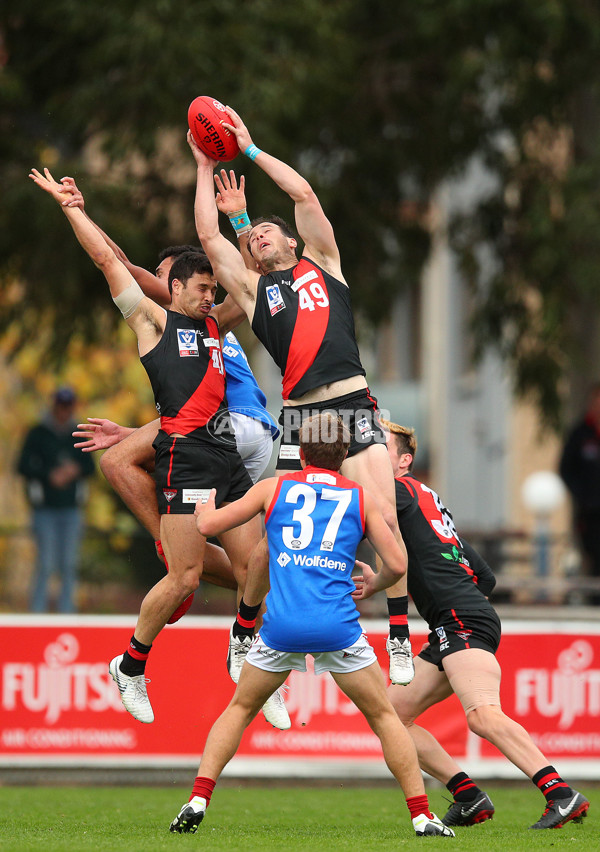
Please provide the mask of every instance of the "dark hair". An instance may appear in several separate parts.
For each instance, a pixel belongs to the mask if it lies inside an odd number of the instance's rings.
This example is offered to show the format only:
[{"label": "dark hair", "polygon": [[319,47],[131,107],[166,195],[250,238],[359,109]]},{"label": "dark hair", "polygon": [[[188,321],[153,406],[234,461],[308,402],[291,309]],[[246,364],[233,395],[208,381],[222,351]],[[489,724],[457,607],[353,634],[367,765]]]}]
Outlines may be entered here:
[{"label": "dark hair", "polygon": [[307,463],[317,467],[338,471],[346,456],[350,443],[350,433],[343,423],[341,418],[331,412],[327,411],[310,417],[303,421],[299,431],[300,445]]},{"label": "dark hair", "polygon": [[[286,238],[298,239],[287,222],[281,217],[275,215],[268,217],[257,217],[251,221],[251,227],[253,228],[258,225],[265,223],[270,223],[279,227]],[[248,251],[252,254],[250,247],[248,242]]]},{"label": "dark hair", "polygon": [[176,246],[170,246],[163,249],[159,252],[158,259],[159,264],[165,259],[171,257],[176,258],[185,253],[192,252],[204,254],[204,250],[201,246],[181,245]]},{"label": "dark hair", "polygon": [[185,287],[189,279],[196,273],[201,274],[206,273],[213,277],[213,269],[207,257],[203,252],[199,252],[194,250],[183,253],[175,260],[169,272],[168,285],[170,294],[172,295],[172,283],[174,279],[180,280]]}]

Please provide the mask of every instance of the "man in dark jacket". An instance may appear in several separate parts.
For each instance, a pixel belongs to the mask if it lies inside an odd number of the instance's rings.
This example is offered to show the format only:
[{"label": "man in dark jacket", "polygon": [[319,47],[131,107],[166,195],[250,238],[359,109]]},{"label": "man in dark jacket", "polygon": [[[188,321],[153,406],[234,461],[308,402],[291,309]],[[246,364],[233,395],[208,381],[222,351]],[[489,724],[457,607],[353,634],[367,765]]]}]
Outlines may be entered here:
[{"label": "man in dark jacket", "polygon": [[18,471],[26,480],[27,494],[32,510],[32,524],[37,547],[36,573],[33,583],[30,606],[32,612],[43,612],[48,610],[48,582],[51,574],[56,573],[61,577],[62,585],[57,607],[59,612],[70,613],[75,611],[75,590],[79,551],[83,526],[82,507],[86,494],[85,479],[94,472],[94,464],[91,458],[82,454],[75,448],[72,433],[77,424],[73,417],[76,398],[74,391],[69,387],[61,387],[54,394],[51,408],[43,420],[27,433],[18,464]]},{"label": "man in dark jacket", "polygon": [[[600,578],[600,382],[596,382],[590,389],[587,409],[582,420],[576,423],[566,438],[560,463],[560,474],[568,488],[572,498],[574,527],[584,556],[586,572],[592,576]],[[592,597],[593,603],[600,603],[600,593]]]}]

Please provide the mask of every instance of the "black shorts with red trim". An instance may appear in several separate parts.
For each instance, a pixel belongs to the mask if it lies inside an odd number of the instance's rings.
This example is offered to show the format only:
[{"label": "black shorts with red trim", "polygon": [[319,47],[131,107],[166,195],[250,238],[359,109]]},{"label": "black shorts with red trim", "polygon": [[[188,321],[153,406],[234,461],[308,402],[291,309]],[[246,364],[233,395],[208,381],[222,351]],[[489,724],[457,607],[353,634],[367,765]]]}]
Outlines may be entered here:
[{"label": "black shorts with red trim", "polygon": [[442,661],[444,657],[462,650],[473,648],[482,649],[495,654],[501,640],[501,622],[495,610],[491,605],[475,610],[446,610],[441,612],[437,624],[429,634],[429,644],[419,653],[419,657],[437,666],[439,670],[443,671]]},{"label": "black shorts with red trim", "polygon": [[216,505],[240,499],[252,486],[252,482],[237,451],[227,446],[217,446],[189,437],[174,437],[160,431],[153,445],[156,453],[155,478],[159,514],[193,514],[197,500],[206,497],[212,488],[216,488]]},{"label": "black shorts with red trim", "polygon": [[279,421],[282,427],[276,470],[287,470],[292,471],[301,470],[299,451],[299,430],[302,422],[309,417],[329,411],[341,418],[351,434],[351,440],[348,456],[352,457],[373,444],[386,443],[386,436],[379,422],[379,418],[377,400],[369,394],[368,387],[339,397],[323,401],[308,403],[304,406],[283,406]]}]

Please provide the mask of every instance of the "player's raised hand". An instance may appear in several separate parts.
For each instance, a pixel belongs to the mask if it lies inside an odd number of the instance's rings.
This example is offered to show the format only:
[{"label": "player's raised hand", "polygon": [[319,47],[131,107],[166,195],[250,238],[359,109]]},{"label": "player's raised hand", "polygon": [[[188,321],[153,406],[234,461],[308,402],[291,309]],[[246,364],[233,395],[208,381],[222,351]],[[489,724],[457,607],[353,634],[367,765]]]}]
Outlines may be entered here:
[{"label": "player's raised hand", "polygon": [[77,186],[74,179],[68,176],[64,176],[61,180],[62,189],[58,190],[65,195],[65,199],[62,206],[77,207],[83,211],[84,209],[84,199],[83,195]]},{"label": "player's raised hand", "polygon": [[121,427],[117,424],[107,419],[99,418],[87,418],[87,423],[77,424],[77,430],[72,433],[72,437],[85,439],[78,443],[74,443],[74,447],[79,448],[84,452],[91,452],[99,450],[104,450],[118,443],[121,439]]},{"label": "player's raised hand", "polygon": [[237,143],[239,148],[242,153],[246,150],[248,146],[253,144],[252,139],[248,130],[240,116],[229,106],[225,107],[232,119],[231,124],[223,120],[222,125],[236,136]]},{"label": "player's raised hand", "polygon": [[217,189],[216,202],[218,209],[226,215],[239,212],[246,209],[247,204],[245,194],[245,180],[244,175],[240,176],[239,185],[233,169],[228,174],[225,169],[221,169],[220,173],[215,173],[214,178]]},{"label": "player's raised hand", "polygon": [[65,200],[65,194],[66,188],[61,184],[56,182],[48,168],[43,168],[43,174],[35,168],[32,168],[29,176],[34,182],[38,186],[53,197],[61,206]]},{"label": "player's raised hand", "polygon": [[214,170],[219,164],[219,162],[208,157],[200,148],[195,141],[190,131],[187,132],[187,140],[195,160],[198,165],[210,165]]}]

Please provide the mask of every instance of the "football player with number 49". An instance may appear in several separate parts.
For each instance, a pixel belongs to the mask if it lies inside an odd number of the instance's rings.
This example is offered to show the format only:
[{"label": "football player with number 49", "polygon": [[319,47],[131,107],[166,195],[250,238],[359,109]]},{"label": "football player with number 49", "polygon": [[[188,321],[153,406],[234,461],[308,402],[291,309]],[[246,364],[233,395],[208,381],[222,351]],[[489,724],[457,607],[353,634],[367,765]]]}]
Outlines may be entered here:
[{"label": "football player with number 49", "polygon": [[[298,240],[280,217],[257,218],[251,222],[245,208],[228,215],[239,242],[241,253],[220,233],[212,170],[218,165],[199,148],[190,133],[187,137],[197,165],[195,220],[199,238],[220,283],[245,312],[253,330],[281,370],[283,406],[280,421],[283,427],[277,465],[278,474],[300,469],[298,429],[303,419],[323,411],[336,411],[351,433],[351,445],[340,472],[370,491],[401,549],[403,545],[396,521],[393,477],[385,446],[385,437],[378,421],[377,401],[370,395],[356,340],[349,288],[345,280],[333,228],[309,182],[290,166],[255,146],[241,117],[228,106],[231,123],[223,122],[225,129],[235,136],[240,151],[264,173],[293,201],[297,232],[304,245],[301,257],[297,257]],[[392,683],[405,684],[412,680],[413,670],[407,615],[406,580],[402,579],[387,591],[391,630],[386,647],[390,656],[389,675]],[[223,170],[214,179],[219,190],[228,180],[227,173]],[[266,565],[266,542],[262,544],[262,556]],[[231,652],[238,652],[232,641]]]}]

